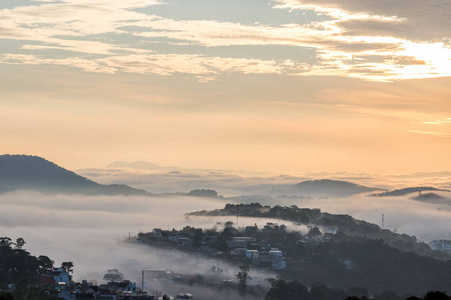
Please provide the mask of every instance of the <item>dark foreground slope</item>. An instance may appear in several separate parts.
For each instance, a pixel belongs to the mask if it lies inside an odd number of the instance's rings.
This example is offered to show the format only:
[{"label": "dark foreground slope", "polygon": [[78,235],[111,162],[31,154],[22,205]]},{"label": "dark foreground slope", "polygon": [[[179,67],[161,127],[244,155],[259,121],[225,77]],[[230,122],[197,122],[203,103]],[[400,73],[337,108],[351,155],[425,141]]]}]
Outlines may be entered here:
[{"label": "dark foreground slope", "polygon": [[102,185],[61,167],[41,157],[24,155],[0,155],[0,191],[22,190],[34,190],[42,192],[51,193],[79,194],[98,195],[147,195],[146,191],[134,188],[124,185]]}]

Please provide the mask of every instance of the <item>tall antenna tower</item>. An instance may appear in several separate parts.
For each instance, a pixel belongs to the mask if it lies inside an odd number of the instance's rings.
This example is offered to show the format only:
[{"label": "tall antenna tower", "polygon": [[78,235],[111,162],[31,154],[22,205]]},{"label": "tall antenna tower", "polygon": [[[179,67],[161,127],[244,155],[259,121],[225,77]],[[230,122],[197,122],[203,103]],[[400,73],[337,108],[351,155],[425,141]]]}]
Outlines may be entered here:
[{"label": "tall antenna tower", "polygon": [[382,214],[382,229],[384,229],[384,214]]}]

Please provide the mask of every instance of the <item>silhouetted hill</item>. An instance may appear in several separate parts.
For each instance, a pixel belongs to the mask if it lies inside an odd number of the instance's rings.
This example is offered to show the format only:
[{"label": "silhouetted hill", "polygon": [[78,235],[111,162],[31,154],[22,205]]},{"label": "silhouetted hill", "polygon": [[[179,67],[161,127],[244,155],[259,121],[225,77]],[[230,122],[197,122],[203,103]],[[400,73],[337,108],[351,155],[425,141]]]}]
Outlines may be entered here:
[{"label": "silhouetted hill", "polygon": [[333,180],[325,179],[320,180],[316,180],[304,181],[295,185],[287,186],[285,188],[281,188],[273,189],[271,192],[272,195],[297,195],[310,196],[333,197],[345,197],[363,193],[373,192],[382,189],[373,188],[360,185],[344,181]]},{"label": "silhouetted hill", "polygon": [[40,157],[24,155],[0,155],[0,190],[15,190],[19,189],[34,190],[51,193],[87,194],[96,195],[147,195],[146,191],[134,188],[124,185],[103,185],[76,174]]},{"label": "silhouetted hill", "polygon": [[420,201],[431,201],[444,200],[448,200],[447,198],[431,192],[432,193],[420,193],[416,196],[412,198],[412,199]]},{"label": "silhouetted hill", "polygon": [[200,189],[195,189],[197,190],[193,190],[186,194],[188,196],[202,197],[213,198],[218,198],[218,194],[216,191],[212,190]]},{"label": "silhouetted hill", "polygon": [[408,187],[410,188],[405,188],[387,192],[373,194],[370,196],[378,196],[382,197],[391,196],[402,196],[407,195],[412,193],[416,193],[424,191],[445,191],[449,192],[449,190],[440,189],[432,187]]}]

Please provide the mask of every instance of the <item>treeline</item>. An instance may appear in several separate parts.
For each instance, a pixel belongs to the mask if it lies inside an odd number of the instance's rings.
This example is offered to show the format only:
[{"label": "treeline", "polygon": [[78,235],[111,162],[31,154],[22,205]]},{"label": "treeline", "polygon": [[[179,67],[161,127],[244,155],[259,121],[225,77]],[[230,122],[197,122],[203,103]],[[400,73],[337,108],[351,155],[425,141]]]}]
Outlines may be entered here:
[{"label": "treeline", "polygon": [[0,237],[0,285],[2,286],[10,284],[16,284],[20,281],[26,280],[29,281],[35,281],[40,274],[51,272],[53,267],[53,262],[48,256],[40,256],[36,257],[32,255],[24,249],[25,242],[23,238],[19,238],[14,242],[10,237]]},{"label": "treeline", "polygon": [[[41,255],[37,257],[32,255],[24,249],[25,242],[23,238],[19,238],[15,241],[8,237],[0,237],[0,300],[53,300],[58,298],[55,290],[47,290],[37,285],[38,278],[43,274],[47,274],[52,272],[54,263],[49,257]],[[69,261],[67,264],[73,265]]]},{"label": "treeline", "polygon": [[330,288],[320,283],[314,283],[310,288],[296,280],[292,281],[279,278],[271,280],[271,288],[267,293],[264,300],[285,300],[289,299],[310,300],[451,300],[451,297],[447,296],[446,292],[436,291],[431,291],[420,297],[409,295],[401,296],[390,290],[385,291],[377,295],[370,296],[368,292],[365,288],[351,287],[346,290],[343,290],[335,288]]}]

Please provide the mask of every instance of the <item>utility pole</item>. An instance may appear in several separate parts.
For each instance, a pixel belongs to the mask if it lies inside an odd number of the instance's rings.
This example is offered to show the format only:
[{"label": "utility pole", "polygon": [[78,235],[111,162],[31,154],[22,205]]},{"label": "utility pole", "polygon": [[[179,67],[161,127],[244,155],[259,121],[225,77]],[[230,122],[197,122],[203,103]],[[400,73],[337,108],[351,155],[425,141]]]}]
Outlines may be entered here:
[{"label": "utility pole", "polygon": [[384,229],[384,214],[382,214],[382,229]]},{"label": "utility pole", "polygon": [[144,292],[144,270],[142,270],[142,292]]}]

